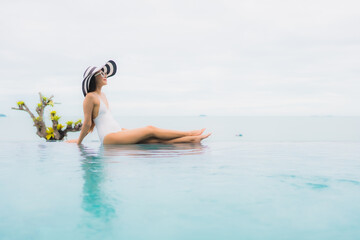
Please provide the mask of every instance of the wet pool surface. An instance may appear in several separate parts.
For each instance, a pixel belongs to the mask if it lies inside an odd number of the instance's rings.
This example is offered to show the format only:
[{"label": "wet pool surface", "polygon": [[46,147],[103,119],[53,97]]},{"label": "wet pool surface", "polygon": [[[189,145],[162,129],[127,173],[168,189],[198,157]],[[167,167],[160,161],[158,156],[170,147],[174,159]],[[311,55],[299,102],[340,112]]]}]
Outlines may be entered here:
[{"label": "wet pool surface", "polygon": [[1,239],[356,239],[360,234],[360,142],[245,142],[217,141],[199,144],[151,145],[100,146],[96,141],[79,147],[74,144],[41,141],[7,142],[2,141],[0,159],[0,227]]}]

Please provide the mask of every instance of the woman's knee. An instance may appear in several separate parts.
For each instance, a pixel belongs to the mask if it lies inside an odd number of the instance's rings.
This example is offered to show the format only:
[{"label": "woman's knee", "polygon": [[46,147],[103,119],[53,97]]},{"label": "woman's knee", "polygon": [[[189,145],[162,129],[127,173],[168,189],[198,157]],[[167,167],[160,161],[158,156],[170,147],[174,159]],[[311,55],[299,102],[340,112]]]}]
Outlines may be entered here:
[{"label": "woman's knee", "polygon": [[149,126],[146,126],[146,129],[152,134],[154,134],[156,131],[157,127],[151,125],[147,125]]}]

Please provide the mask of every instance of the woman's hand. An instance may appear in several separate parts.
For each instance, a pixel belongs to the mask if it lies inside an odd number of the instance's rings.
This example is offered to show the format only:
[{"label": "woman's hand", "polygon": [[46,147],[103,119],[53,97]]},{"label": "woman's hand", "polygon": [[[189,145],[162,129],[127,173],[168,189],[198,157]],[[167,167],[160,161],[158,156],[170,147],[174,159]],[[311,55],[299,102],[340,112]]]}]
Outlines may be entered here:
[{"label": "woman's hand", "polygon": [[67,143],[77,143],[78,141],[78,139],[73,139],[65,141]]}]

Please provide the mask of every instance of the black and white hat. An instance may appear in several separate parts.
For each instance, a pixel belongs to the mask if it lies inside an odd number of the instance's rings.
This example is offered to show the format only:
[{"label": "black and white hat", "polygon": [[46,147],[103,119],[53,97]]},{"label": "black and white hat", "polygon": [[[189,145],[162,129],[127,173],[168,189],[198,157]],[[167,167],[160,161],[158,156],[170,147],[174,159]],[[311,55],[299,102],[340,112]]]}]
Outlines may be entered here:
[{"label": "black and white hat", "polygon": [[100,67],[91,66],[86,69],[83,75],[82,90],[85,97],[88,92],[90,84],[90,81],[93,75],[100,70],[102,70],[105,74],[106,72],[107,77],[110,77],[116,74],[117,68],[116,64],[113,60],[109,60],[104,66]]}]

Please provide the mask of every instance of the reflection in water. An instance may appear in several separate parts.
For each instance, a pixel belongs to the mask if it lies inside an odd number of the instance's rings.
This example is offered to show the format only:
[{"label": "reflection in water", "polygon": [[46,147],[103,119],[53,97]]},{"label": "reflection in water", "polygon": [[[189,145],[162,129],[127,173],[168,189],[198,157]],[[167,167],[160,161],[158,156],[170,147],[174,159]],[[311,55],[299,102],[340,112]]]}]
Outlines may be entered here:
[{"label": "reflection in water", "polygon": [[136,144],[134,145],[126,145],[104,146],[102,145],[96,149],[84,146],[83,145],[79,146],[82,162],[81,166],[83,171],[83,177],[84,181],[83,188],[83,193],[82,206],[83,210],[90,214],[90,218],[85,219],[84,225],[87,229],[87,233],[90,228],[94,234],[100,234],[106,228],[112,228],[112,220],[118,217],[116,211],[119,207],[120,200],[113,199],[114,193],[107,192],[105,186],[107,181],[106,172],[106,166],[113,162],[108,159],[115,160],[118,156],[149,158],[162,158],[177,157],[181,155],[187,155],[202,154],[206,148],[200,144],[175,144],[171,145],[161,144]]},{"label": "reflection in water", "polygon": [[109,203],[109,198],[104,190],[103,184],[104,182],[104,164],[100,146],[100,151],[96,151],[93,149],[84,146],[80,146],[81,156],[83,157],[82,162],[82,168],[84,172],[83,176],[84,180],[83,191],[83,201],[82,206],[85,211],[104,222],[108,222],[115,214],[115,210],[113,206]]},{"label": "reflection in water", "polygon": [[190,155],[201,154],[205,152],[207,146],[204,146],[200,143],[180,143],[176,144],[141,144],[119,145],[103,145],[104,151],[104,156],[127,156],[143,158],[162,158],[177,157],[181,155]]},{"label": "reflection in water", "polygon": [[43,162],[49,158],[47,150],[48,152],[48,149],[47,149],[45,144],[41,143],[42,144],[38,144],[38,151],[39,161],[42,162]]},{"label": "reflection in water", "polygon": [[141,144],[101,146],[96,150],[82,145],[79,147],[82,158],[82,168],[84,172],[83,176],[84,180],[83,191],[83,209],[87,212],[91,213],[92,215],[105,221],[109,221],[115,214],[115,209],[110,203],[110,198],[105,191],[103,184],[104,184],[105,175],[104,164],[110,164],[110,162],[104,160],[106,157],[123,156],[149,158],[163,158],[176,157],[182,155],[191,155],[204,153],[206,147],[198,143],[186,143],[182,144]]}]

